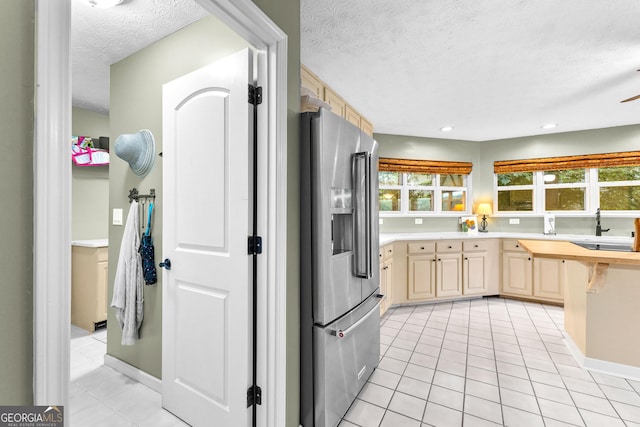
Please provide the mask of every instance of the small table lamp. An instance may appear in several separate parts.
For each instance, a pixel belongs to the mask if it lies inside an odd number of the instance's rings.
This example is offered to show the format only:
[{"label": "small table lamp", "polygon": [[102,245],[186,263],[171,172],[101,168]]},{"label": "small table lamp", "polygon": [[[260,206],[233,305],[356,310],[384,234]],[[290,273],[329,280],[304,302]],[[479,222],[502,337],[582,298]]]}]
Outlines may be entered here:
[{"label": "small table lamp", "polygon": [[487,215],[491,215],[492,213],[492,209],[490,204],[488,203],[480,203],[477,208],[476,210],[476,214],[481,215],[482,215],[482,219],[480,223],[479,232],[487,232]]}]

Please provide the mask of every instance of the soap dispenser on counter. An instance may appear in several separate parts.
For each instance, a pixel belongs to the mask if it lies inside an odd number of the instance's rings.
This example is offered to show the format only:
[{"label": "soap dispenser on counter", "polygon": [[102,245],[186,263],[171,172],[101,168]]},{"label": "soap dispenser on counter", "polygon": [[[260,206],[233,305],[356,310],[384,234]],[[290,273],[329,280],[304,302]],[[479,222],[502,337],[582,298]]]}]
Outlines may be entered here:
[{"label": "soap dispenser on counter", "polygon": [[544,218],[543,231],[545,235],[556,235],[555,222],[555,215],[551,214],[544,214]]}]

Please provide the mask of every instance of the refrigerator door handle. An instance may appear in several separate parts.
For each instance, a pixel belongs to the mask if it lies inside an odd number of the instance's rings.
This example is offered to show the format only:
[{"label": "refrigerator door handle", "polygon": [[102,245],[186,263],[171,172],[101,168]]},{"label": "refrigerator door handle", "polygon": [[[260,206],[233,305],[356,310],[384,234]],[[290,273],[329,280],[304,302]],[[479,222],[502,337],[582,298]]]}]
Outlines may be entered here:
[{"label": "refrigerator door handle", "polygon": [[372,277],[371,242],[371,190],[370,176],[371,172],[371,155],[367,152],[354,153],[352,166],[355,197],[355,228],[355,276],[368,279]]},{"label": "refrigerator door handle", "polygon": [[370,316],[379,309],[381,303],[381,299],[385,296],[380,294],[375,295],[379,300],[373,308],[367,313],[357,321],[344,330],[340,329],[336,330],[331,330],[330,334],[339,338],[344,338],[346,337],[357,329],[359,325],[366,321],[369,316]]}]

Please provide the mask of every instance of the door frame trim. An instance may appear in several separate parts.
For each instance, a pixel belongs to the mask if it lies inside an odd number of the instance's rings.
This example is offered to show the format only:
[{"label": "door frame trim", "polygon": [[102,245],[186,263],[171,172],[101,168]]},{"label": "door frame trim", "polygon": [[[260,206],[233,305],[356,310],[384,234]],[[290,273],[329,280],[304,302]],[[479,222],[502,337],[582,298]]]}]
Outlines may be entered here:
[{"label": "door frame trim", "polygon": [[[68,148],[71,131],[71,87],[70,42],[71,0],[36,0],[36,79],[34,139],[34,253],[33,393],[35,405],[69,405],[70,362],[71,218],[71,165]],[[263,120],[259,127],[261,146],[258,155],[264,176],[259,225],[265,237],[264,252],[258,267],[263,271],[262,293],[259,298],[260,321],[259,350],[259,377],[265,398],[257,413],[261,424],[274,427],[284,425],[286,418],[286,294],[287,164],[287,36],[269,17],[250,0],[195,0],[204,8],[216,16],[260,51],[258,84],[267,89],[263,94]]]}]

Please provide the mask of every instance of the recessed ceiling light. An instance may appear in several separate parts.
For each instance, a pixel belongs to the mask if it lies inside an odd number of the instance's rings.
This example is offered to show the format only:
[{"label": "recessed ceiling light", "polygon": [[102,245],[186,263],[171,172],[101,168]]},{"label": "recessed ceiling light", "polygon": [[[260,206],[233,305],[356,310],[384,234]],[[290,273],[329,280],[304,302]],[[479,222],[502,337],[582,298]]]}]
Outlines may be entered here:
[{"label": "recessed ceiling light", "polygon": [[448,132],[453,130],[454,128],[450,126],[446,126],[439,129],[443,132]]},{"label": "recessed ceiling light", "polygon": [[542,126],[542,129],[552,129],[557,127],[559,125],[555,123],[549,123]]},{"label": "recessed ceiling light", "polygon": [[92,7],[101,8],[110,8],[118,5],[122,3],[124,1],[122,0],[88,0],[88,2]]}]

